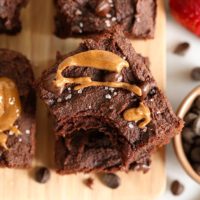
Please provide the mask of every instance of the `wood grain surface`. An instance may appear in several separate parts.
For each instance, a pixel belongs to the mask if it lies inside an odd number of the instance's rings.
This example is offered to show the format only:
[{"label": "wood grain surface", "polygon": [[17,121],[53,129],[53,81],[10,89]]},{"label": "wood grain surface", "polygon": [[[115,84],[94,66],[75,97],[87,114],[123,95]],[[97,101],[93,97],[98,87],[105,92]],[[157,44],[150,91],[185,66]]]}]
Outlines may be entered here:
[{"label": "wood grain surface", "polygon": [[[43,103],[38,99],[37,114],[36,157],[33,163],[33,168],[29,170],[0,169],[0,199],[3,200],[152,200],[156,199],[161,195],[165,188],[166,179],[165,172],[165,167],[164,150],[161,150],[152,156],[153,162],[151,171],[146,174],[130,172],[127,174],[123,173],[119,173],[122,182],[120,187],[115,190],[111,190],[103,185],[94,174],[86,175],[82,174],[78,175],[59,176],[51,169],[51,178],[49,182],[43,185],[35,182],[33,178],[34,174],[34,170],[36,166],[47,166],[52,169],[53,163],[53,140],[51,130],[51,124],[48,120],[48,114]],[[65,53],[75,49],[80,41],[73,39],[62,40],[57,38],[53,35],[54,23],[54,9],[52,0],[31,0],[28,8],[24,9],[22,14],[23,30],[19,35],[13,37],[9,36],[0,36],[0,48],[8,48],[19,51],[27,56],[31,61],[34,67],[34,71],[36,79],[40,76],[42,71],[52,64],[57,50]],[[133,41],[133,44],[137,51],[150,58],[152,71],[161,88],[164,89],[165,85],[165,13],[163,0],[158,0],[157,20],[156,31],[156,36],[154,40],[140,41]],[[83,180],[89,176],[95,179],[92,191],[83,184]]]}]

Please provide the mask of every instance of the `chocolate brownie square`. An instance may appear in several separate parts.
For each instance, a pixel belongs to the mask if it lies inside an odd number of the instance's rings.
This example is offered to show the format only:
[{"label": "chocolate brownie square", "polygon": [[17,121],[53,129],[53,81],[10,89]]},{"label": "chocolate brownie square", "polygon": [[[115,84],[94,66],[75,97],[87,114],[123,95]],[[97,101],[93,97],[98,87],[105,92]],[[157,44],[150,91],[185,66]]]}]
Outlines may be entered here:
[{"label": "chocolate brownie square", "polygon": [[23,55],[17,52],[11,50],[5,49],[0,49],[0,167],[18,168],[22,168],[29,167],[31,164],[32,158],[34,154],[35,144],[35,138],[34,140],[36,126],[35,117],[36,98],[35,91],[33,86],[34,78],[31,64]]},{"label": "chocolate brownie square", "polygon": [[21,29],[21,23],[19,17],[20,19],[20,12],[21,8],[25,7],[28,1],[29,0],[0,0],[0,34],[3,33],[10,34],[14,34],[18,33]]},{"label": "chocolate brownie square", "polygon": [[56,35],[61,38],[74,37],[78,37],[87,36],[93,34],[98,34],[103,31],[107,30],[111,27],[116,25],[120,25],[128,36],[135,38],[153,38],[154,36],[155,21],[156,15],[156,0],[81,0],[77,1],[69,0],[55,0],[55,2],[57,13],[55,18],[56,30]]},{"label": "chocolate brownie square", "polygon": [[43,73],[39,83],[40,96],[47,106],[55,121],[55,158],[57,171],[62,174],[97,171],[109,171],[113,172],[119,170],[126,171],[148,161],[148,156],[158,148],[168,143],[173,136],[181,131],[183,123],[174,113],[167,99],[163,93],[158,87],[150,71],[149,60],[136,53],[130,42],[118,28],[111,31],[83,41],[77,50],[66,55],[59,55],[55,64]]}]

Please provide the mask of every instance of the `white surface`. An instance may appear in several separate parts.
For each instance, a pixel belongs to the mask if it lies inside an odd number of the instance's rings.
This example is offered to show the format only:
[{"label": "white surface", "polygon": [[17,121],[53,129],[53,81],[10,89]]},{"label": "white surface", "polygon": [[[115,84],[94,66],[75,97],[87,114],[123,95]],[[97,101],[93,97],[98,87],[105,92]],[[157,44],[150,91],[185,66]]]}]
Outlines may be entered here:
[{"label": "white surface", "polygon": [[[200,85],[200,81],[193,81],[190,77],[190,73],[192,68],[198,66],[200,67],[200,38],[198,38],[186,30],[178,24],[168,15],[167,22],[167,95],[171,102],[173,106],[174,110],[176,110],[178,106],[186,95],[192,90],[195,86]],[[179,163],[175,155],[172,145],[167,146],[167,186],[165,194],[158,200],[200,200],[200,186],[189,177],[185,172]],[[180,42],[184,42],[187,41],[192,45],[188,52],[185,56],[178,56],[173,54],[173,50],[176,44]],[[184,193],[179,196],[173,196],[170,191],[170,186],[171,182],[176,179],[183,183],[185,187]]]}]

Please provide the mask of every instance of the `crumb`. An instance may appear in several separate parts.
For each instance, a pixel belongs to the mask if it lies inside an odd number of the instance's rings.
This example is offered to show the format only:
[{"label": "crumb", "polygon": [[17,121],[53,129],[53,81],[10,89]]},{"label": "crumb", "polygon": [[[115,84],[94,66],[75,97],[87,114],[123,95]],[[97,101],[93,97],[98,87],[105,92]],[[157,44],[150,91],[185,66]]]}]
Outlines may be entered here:
[{"label": "crumb", "polygon": [[83,181],[85,185],[91,189],[92,189],[92,187],[94,183],[94,179],[90,177],[88,178]]}]

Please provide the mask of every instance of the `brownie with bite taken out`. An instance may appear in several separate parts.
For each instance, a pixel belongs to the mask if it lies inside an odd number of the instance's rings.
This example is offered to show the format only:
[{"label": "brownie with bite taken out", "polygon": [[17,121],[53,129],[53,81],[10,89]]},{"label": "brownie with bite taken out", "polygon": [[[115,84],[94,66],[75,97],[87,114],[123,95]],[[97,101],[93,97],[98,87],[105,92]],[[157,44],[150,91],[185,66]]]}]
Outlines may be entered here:
[{"label": "brownie with bite taken out", "polygon": [[67,174],[81,172],[90,172],[97,171],[112,172],[120,170],[127,171],[131,168],[138,170],[143,166],[148,167],[150,163],[149,155],[160,147],[168,143],[175,134],[180,133],[183,126],[182,120],[177,117],[173,111],[167,99],[163,93],[159,88],[151,73],[149,66],[149,60],[136,52],[129,41],[120,29],[115,29],[110,31],[89,39],[84,40],[80,45],[77,50],[67,54],[58,56],[56,63],[44,72],[38,84],[41,99],[45,102],[51,115],[53,116],[55,123],[55,152],[56,168],[59,174]]}]

